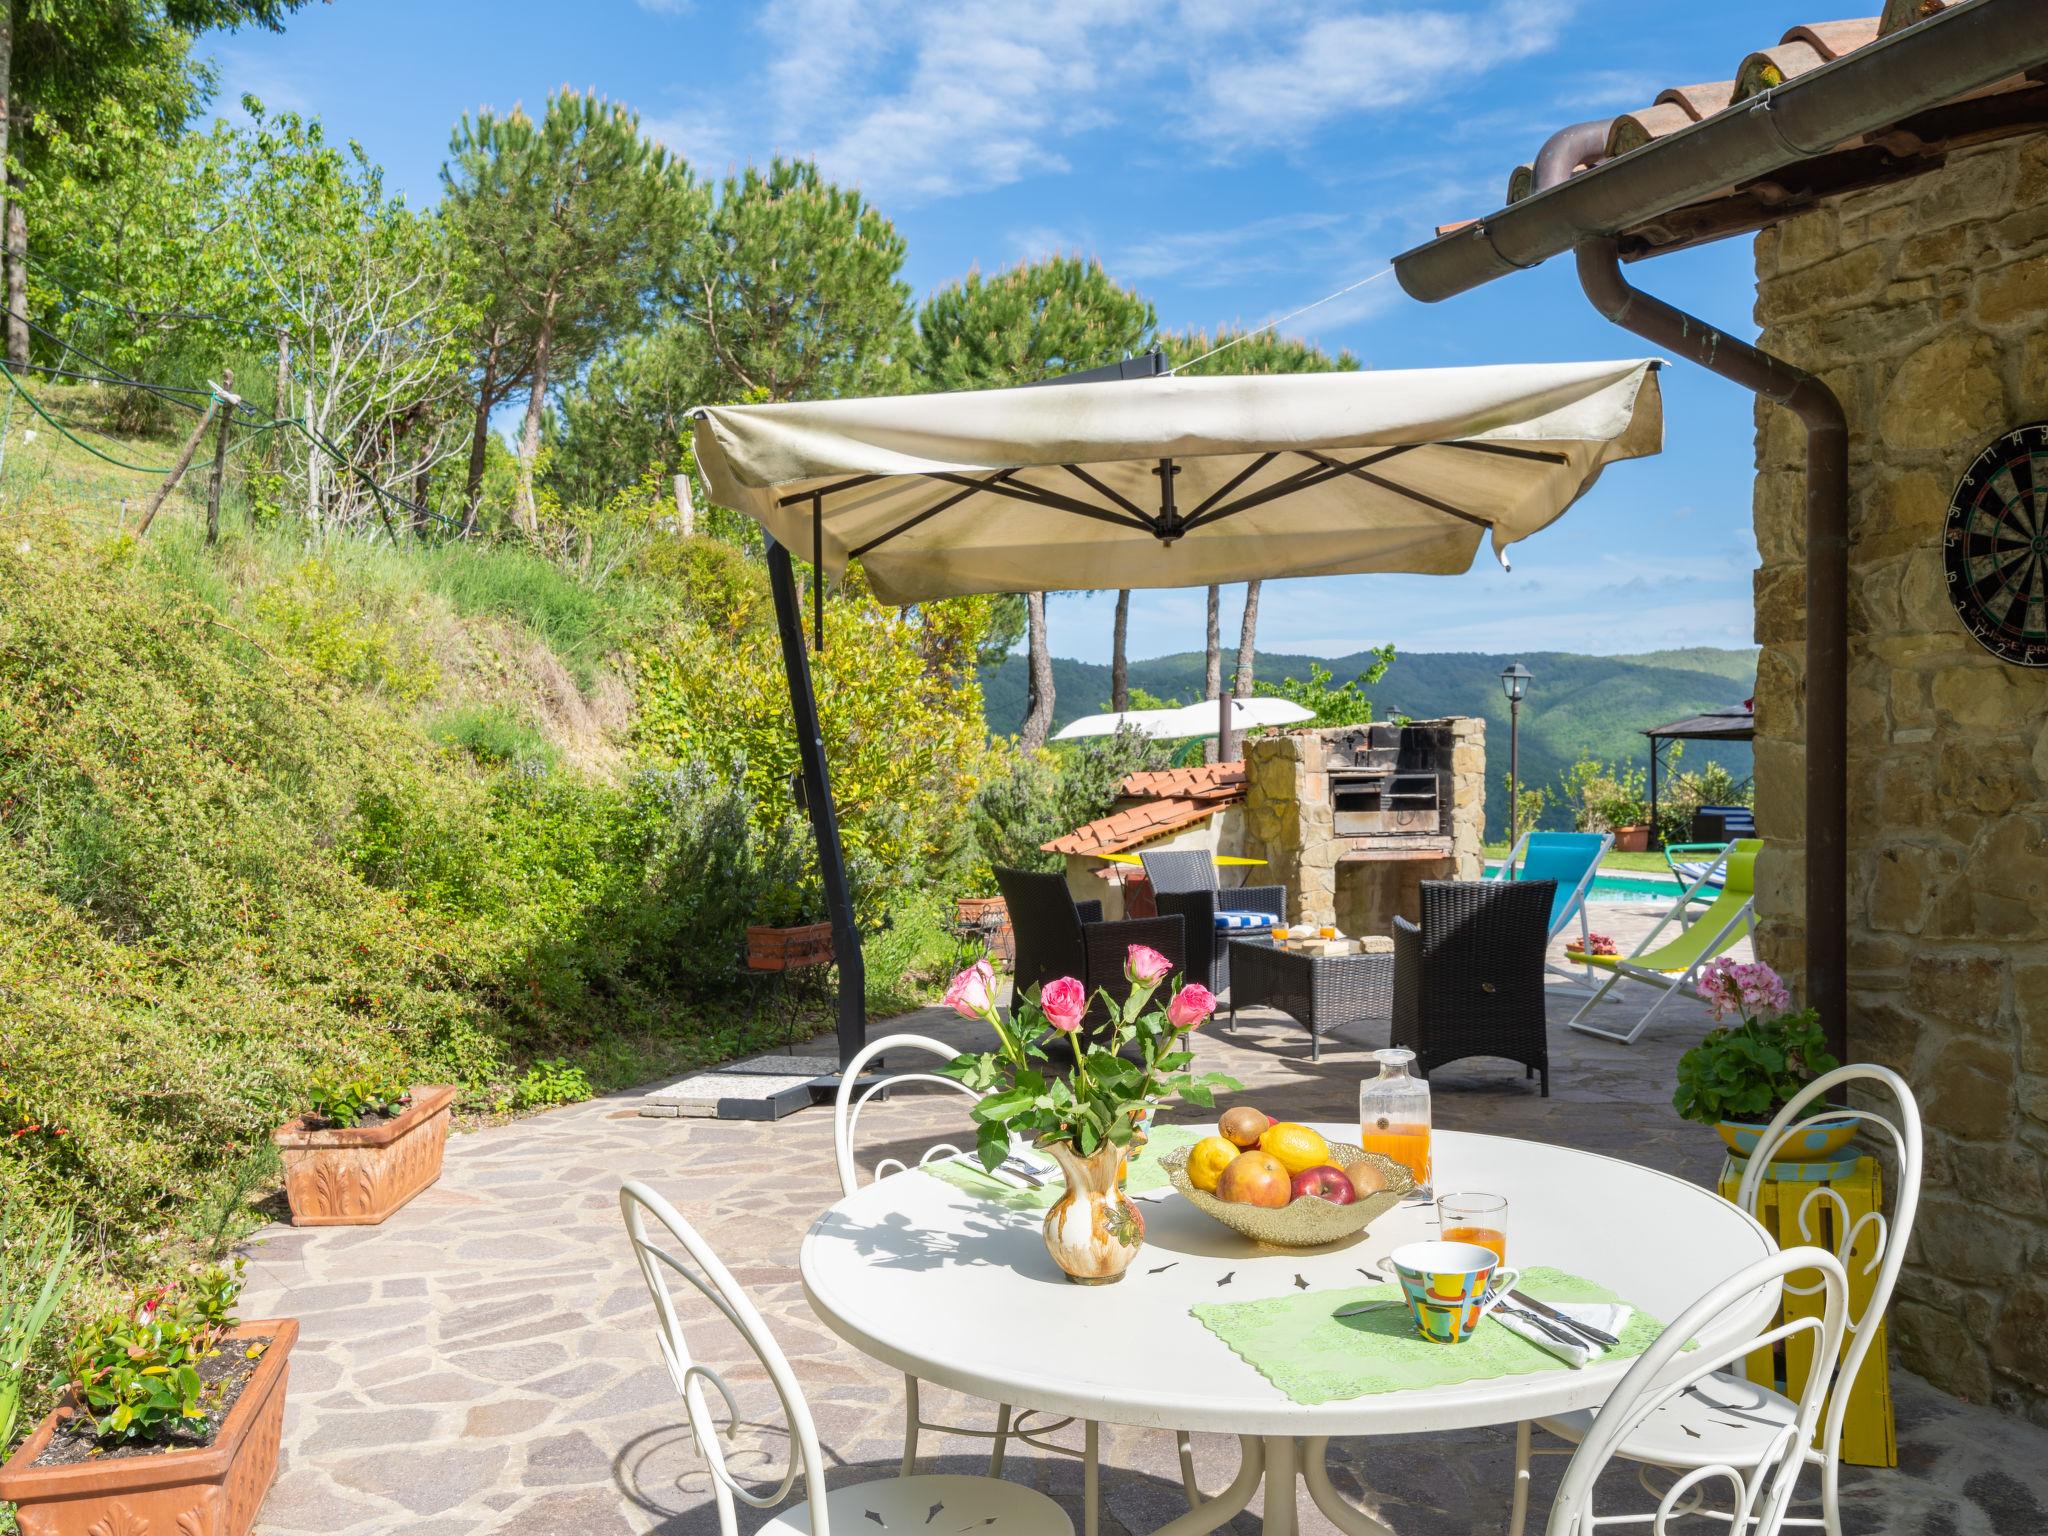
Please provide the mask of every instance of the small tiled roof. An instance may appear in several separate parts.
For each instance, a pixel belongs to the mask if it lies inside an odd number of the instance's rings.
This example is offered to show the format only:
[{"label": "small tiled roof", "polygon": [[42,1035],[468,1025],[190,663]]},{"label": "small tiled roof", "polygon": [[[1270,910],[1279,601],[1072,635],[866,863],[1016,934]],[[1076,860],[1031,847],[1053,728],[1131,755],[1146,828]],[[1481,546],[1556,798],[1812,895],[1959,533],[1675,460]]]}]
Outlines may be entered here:
[{"label": "small tiled roof", "polygon": [[[1615,116],[1608,126],[1604,146],[1588,153],[1571,174],[1590,169],[1720,113],[1735,110],[1756,96],[1947,9],[1962,0],[1887,0],[1882,15],[1790,26],[1775,44],[1751,52],[1736,62],[1732,78],[1707,83],[1671,86],[1660,91],[1650,103]],[[1650,243],[1666,248],[1725,231],[1704,220],[1698,232],[1675,222]],[[1510,206],[1535,192],[1533,164],[1516,165],[1509,178],[1506,201]],[[2023,76],[1977,94],[1988,97],[2029,84]],[[1438,225],[1436,233],[1441,237],[1476,222],[1468,219]],[[1731,207],[1729,217],[1738,226],[1756,227],[1761,219],[1745,219]]]},{"label": "small tiled roof", "polygon": [[1124,852],[1197,824],[1244,797],[1246,776],[1241,762],[1132,773],[1119,786],[1123,795],[1138,800],[1041,846],[1048,852],[1087,856]]}]

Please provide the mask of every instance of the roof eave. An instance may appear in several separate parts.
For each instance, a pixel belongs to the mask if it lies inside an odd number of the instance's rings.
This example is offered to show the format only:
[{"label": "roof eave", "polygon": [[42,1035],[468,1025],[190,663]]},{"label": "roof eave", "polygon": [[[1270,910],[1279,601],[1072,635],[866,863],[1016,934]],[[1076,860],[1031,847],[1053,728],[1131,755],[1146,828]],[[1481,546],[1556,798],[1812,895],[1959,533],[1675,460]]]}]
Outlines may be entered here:
[{"label": "roof eave", "polygon": [[2048,29],[2041,26],[2039,0],[1967,0],[1953,8],[1873,42],[1718,114],[1694,123],[1393,258],[1403,290],[1423,302],[1437,302],[1566,252],[1587,236],[1614,236],[1896,124],[1901,120],[2048,64]]}]

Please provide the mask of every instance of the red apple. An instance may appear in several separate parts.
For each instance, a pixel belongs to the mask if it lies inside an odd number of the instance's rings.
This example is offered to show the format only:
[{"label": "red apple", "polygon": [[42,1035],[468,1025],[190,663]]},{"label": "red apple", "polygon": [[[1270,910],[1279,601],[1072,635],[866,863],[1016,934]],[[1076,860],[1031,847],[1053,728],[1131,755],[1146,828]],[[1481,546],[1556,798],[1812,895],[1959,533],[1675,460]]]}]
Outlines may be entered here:
[{"label": "red apple", "polygon": [[1354,1184],[1343,1171],[1334,1166],[1326,1164],[1305,1170],[1293,1176],[1290,1185],[1291,1199],[1315,1196],[1337,1205],[1349,1205],[1356,1199]]}]

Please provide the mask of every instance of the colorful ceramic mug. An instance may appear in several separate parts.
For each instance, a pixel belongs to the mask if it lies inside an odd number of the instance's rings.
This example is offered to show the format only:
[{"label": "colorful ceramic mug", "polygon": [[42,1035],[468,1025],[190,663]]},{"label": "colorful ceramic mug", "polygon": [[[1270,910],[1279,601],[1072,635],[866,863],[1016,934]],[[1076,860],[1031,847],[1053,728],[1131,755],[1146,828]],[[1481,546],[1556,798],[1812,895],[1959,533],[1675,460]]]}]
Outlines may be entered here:
[{"label": "colorful ceramic mug", "polygon": [[1379,1261],[1379,1268],[1398,1282],[1421,1336],[1434,1343],[1453,1344],[1460,1343],[1518,1282],[1520,1270],[1501,1266],[1492,1250],[1475,1244],[1433,1241],[1404,1245]]}]

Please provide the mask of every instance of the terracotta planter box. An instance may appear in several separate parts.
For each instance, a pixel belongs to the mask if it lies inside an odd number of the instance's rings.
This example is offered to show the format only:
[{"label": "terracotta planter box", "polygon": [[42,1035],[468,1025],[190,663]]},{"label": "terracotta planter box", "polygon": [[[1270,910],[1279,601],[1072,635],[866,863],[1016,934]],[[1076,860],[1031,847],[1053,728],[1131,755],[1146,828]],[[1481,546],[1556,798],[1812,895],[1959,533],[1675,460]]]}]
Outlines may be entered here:
[{"label": "terracotta planter box", "polygon": [[273,1341],[209,1446],[46,1467],[33,1466],[59,1423],[74,1411],[63,1406],[45,1419],[0,1471],[0,1500],[14,1501],[20,1536],[248,1536],[276,1474],[290,1352],[299,1331],[296,1319],[244,1322],[227,1335],[230,1340],[269,1336]]},{"label": "terracotta planter box", "polygon": [[315,1129],[304,1115],[274,1131],[272,1139],[281,1151],[293,1224],[310,1226],[379,1224],[440,1176],[455,1088],[441,1085],[414,1088],[410,1105],[399,1117],[376,1126]]},{"label": "terracotta planter box", "polygon": [[828,922],[789,927],[750,926],[747,930],[747,965],[750,970],[784,971],[829,964],[833,959],[832,925]]},{"label": "terracotta planter box", "polygon": [[1650,828],[1646,825],[1613,828],[1615,852],[1645,852],[1648,848],[1649,834]]}]

